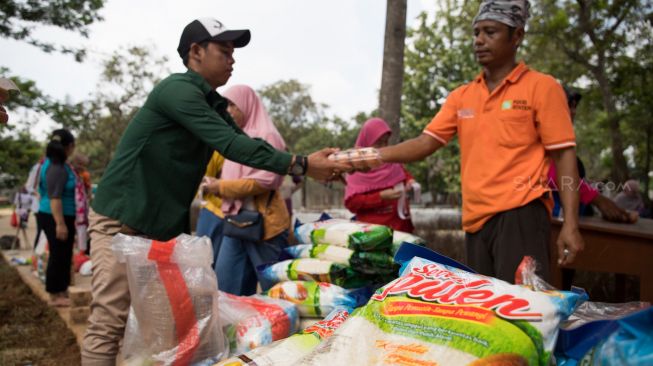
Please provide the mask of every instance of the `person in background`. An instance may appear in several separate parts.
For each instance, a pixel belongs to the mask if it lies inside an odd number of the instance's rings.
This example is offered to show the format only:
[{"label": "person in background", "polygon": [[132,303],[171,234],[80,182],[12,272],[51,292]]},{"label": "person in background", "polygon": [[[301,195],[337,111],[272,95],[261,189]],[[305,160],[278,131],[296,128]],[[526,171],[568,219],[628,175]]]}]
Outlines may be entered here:
[{"label": "person in background", "polygon": [[[212,242],[213,252],[213,260],[212,265],[215,266],[216,261],[223,235],[224,215],[221,208],[222,204],[222,199],[218,196],[210,193],[203,196],[203,201],[198,217],[196,228],[196,236],[206,236],[210,238]],[[214,152],[206,168],[205,176],[219,179],[221,174],[224,162],[224,157],[217,152]]]},{"label": "person in background", "polygon": [[[619,207],[609,198],[601,194],[585,180],[585,169],[584,165],[578,156],[576,158],[580,181],[578,188],[580,205],[579,210],[580,216],[593,216],[592,205],[598,209],[605,220],[615,222],[633,222],[627,212]],[[557,174],[555,162],[551,160],[548,176],[550,185],[553,190],[554,205],[553,212],[553,216],[559,216],[561,207],[560,196],[557,189],[558,185],[556,181]],[[581,94],[570,88],[566,87],[564,88],[569,108],[572,125],[575,121],[575,117],[578,105],[582,97]]]},{"label": "person in background", "polygon": [[41,167],[46,157],[41,157],[38,162],[34,164],[30,170],[27,180],[24,186],[25,190],[33,197],[32,202],[31,211],[35,217],[36,225],[36,232],[33,245],[33,248],[36,249],[38,245],[42,231],[37,217],[38,215],[40,204],[40,199],[38,191],[39,178],[40,172]]},{"label": "person in background", "polygon": [[303,180],[302,177],[294,176],[287,176],[283,181],[282,185],[280,189],[282,197],[285,203],[290,216],[292,219],[293,213],[292,195],[302,187]]},{"label": "person in background", "polygon": [[[290,220],[288,212],[279,191],[283,179],[283,175],[252,168],[227,160],[224,164],[221,178],[212,180],[207,186],[206,190],[223,198],[222,209],[225,215],[237,214],[242,209],[256,210],[262,215],[264,232],[261,242],[255,242],[224,235],[220,247],[215,267],[218,278],[219,290],[238,295],[251,295],[256,293],[257,279],[264,291],[270,288],[273,284],[260,277],[256,269],[260,265],[277,260],[282,250],[288,243],[287,231]],[[238,85],[230,88],[222,94],[229,100],[228,111],[234,120],[249,137],[262,139],[278,150],[285,150],[285,143],[269,116],[261,100],[249,86]]]},{"label": "person in background", "polygon": [[83,181],[87,196],[90,200],[91,196],[91,190],[92,182],[90,172],[88,171],[89,159],[86,155],[77,153],[71,159],[71,164],[74,168],[77,174]]},{"label": "person in background", "polygon": [[77,189],[81,190],[76,193],[76,198],[82,201],[76,202],[77,212],[77,216],[75,224],[77,245],[79,250],[88,254],[90,251],[88,233],[88,210],[91,194],[91,181],[90,172],[86,169],[89,163],[89,159],[86,155],[80,154],[76,154],[71,158],[70,163],[81,183]]},{"label": "person in background", "polygon": [[20,93],[19,89],[12,80],[5,78],[0,78],[0,125],[7,124],[9,119],[8,114],[3,104],[8,101],[11,95],[11,92],[15,92]]},{"label": "person in background", "polygon": [[[346,208],[356,215],[356,220],[360,221],[388,226],[395,230],[412,233],[414,229],[410,215],[410,209],[407,198],[406,191],[412,189],[415,180],[402,165],[397,163],[386,163],[367,172],[358,172],[350,174],[346,177],[346,182],[344,202]],[[374,147],[379,148],[387,146],[391,134],[391,130],[385,121],[379,118],[372,118],[365,122],[362,127],[355,144],[356,148]]]},{"label": "person in background", "polygon": [[[526,22],[529,17],[530,3],[526,0],[483,0],[472,23],[474,53],[483,70],[476,78],[452,91],[439,111],[420,136],[395,145],[379,149],[381,162],[407,163],[424,159],[445,145],[457,134],[460,147],[462,202],[462,224],[465,236],[468,265],[482,274],[513,282],[516,269],[524,256],[531,256],[540,264],[537,273],[544,278],[549,278],[550,215],[553,204],[548,179],[549,161],[556,161],[558,178],[567,176],[571,187],[576,187],[579,181],[575,156],[575,137],[563,89],[554,78],[531,69],[524,62],[516,62],[517,51],[524,39]],[[570,264],[585,246],[578,225],[578,191],[563,184],[560,191],[564,212],[564,222],[557,241],[557,260],[560,265]]]},{"label": "person in background", "polygon": [[623,188],[622,192],[618,193],[615,198],[616,205],[623,209],[634,212],[638,212],[638,215],[645,216],[645,205],[642,197],[640,191],[640,186],[637,180],[632,179],[625,182]]},{"label": "person in background", "polygon": [[293,224],[293,206],[292,197],[295,192],[302,188],[304,180],[299,176],[286,176],[283,181],[281,187],[279,188],[282,198],[284,201],[289,214],[289,227],[288,242],[291,244],[297,244],[296,239],[294,235]]},{"label": "person in background", "polygon": [[50,251],[46,273],[46,290],[50,295],[52,306],[68,306],[67,290],[70,283],[72,253],[75,234],[76,204],[75,195],[75,189],[77,185],[77,178],[72,168],[66,162],[75,148],[75,138],[68,130],[60,129],[53,132],[48,143],[46,151],[46,157],[41,167],[38,187],[40,198],[40,204],[37,219],[48,241]]}]

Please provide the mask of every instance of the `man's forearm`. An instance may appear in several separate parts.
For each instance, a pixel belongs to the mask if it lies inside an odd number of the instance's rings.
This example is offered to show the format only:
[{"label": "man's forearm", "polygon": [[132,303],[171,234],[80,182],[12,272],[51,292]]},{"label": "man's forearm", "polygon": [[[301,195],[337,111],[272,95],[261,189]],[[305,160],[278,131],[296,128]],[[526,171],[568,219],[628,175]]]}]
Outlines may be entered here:
[{"label": "man's forearm", "polygon": [[569,148],[565,149],[557,150],[551,152],[551,156],[555,163],[557,170],[557,174],[556,178],[558,182],[558,188],[562,206],[564,210],[564,219],[565,223],[576,227],[578,226],[579,194],[578,189],[580,180],[578,175],[575,150],[574,148]]},{"label": "man's forearm", "polygon": [[381,158],[383,162],[408,163],[425,159],[427,157],[443,146],[443,144],[435,139],[425,134],[423,134],[415,138],[408,140],[396,145],[386,147],[380,149]]}]

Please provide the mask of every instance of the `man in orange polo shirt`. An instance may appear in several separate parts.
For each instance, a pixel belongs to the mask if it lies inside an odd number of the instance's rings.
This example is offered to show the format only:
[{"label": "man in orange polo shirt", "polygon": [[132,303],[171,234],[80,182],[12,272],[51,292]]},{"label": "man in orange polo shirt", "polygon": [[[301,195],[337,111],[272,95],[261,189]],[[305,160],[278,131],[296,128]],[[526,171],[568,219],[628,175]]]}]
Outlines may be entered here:
[{"label": "man in orange polo shirt", "polygon": [[475,79],[451,92],[442,108],[427,126],[422,135],[397,145],[381,149],[382,161],[406,163],[423,159],[443,146],[457,134],[461,150],[461,174],[463,205],[463,228],[466,233],[467,261],[470,266],[481,273],[513,282],[515,271],[523,256],[530,255],[538,261],[540,274],[546,278],[549,274],[549,258],[550,214],[552,206],[551,192],[546,183],[550,158],[558,168],[558,181],[562,183],[561,195],[565,222],[558,240],[559,264],[571,263],[584,244],[578,229],[578,192],[573,188],[578,186],[578,176],[575,157],[575,137],[564,92],[561,86],[550,76],[531,70],[522,62],[516,63],[516,52],[523,39],[525,23],[529,15],[529,2],[525,0],[484,0],[473,23],[475,55],[483,70]]}]

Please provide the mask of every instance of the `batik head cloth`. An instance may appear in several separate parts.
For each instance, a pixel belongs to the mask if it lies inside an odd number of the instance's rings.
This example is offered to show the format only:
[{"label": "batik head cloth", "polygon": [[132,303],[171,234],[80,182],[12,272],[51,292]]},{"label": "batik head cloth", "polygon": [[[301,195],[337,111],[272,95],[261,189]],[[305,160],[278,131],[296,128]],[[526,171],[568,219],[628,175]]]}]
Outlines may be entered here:
[{"label": "batik head cloth", "polygon": [[473,21],[473,24],[483,20],[493,20],[505,24],[510,27],[519,28],[524,28],[530,15],[529,11],[530,7],[530,4],[528,0],[484,0],[480,6],[479,11]]}]

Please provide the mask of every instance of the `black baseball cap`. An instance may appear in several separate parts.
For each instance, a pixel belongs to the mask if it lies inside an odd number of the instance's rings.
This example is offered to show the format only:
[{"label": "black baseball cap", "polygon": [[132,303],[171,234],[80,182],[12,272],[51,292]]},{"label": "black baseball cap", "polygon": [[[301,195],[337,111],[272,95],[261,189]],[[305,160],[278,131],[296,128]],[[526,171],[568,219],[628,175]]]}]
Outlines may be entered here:
[{"label": "black baseball cap", "polygon": [[249,42],[251,37],[249,30],[230,30],[225,27],[223,23],[213,18],[201,18],[193,21],[186,26],[183,30],[177,50],[182,59],[188,54],[192,43],[199,43],[205,41],[228,42],[233,42],[234,47],[238,48],[246,46]]}]

